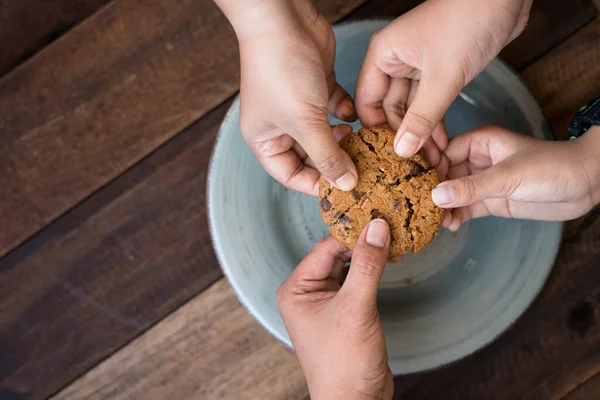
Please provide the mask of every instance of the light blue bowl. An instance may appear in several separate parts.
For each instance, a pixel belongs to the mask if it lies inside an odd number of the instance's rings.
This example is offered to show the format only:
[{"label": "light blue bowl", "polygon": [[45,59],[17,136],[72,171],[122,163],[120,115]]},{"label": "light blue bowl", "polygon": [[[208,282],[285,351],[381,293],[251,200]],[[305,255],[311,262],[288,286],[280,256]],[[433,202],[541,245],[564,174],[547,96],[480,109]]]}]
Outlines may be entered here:
[{"label": "light blue bowl", "polygon": [[[454,235],[444,229],[427,249],[417,255],[408,255],[402,262],[388,265],[380,289],[379,307],[386,334],[390,366],[395,375],[433,368],[461,358],[484,346],[500,334],[520,316],[538,294],[551,270],[561,238],[562,224],[493,218],[489,217],[469,222]],[[317,199],[285,189],[265,172],[242,139],[239,128],[239,102],[235,101],[222,124],[209,172],[208,202],[210,223],[215,249],[223,270],[243,304],[265,328],[286,345],[291,344],[275,303],[275,292],[318,239],[329,234],[319,215]],[[448,110],[446,122],[450,137],[485,123],[492,123],[540,138],[551,139],[552,135],[536,102],[515,74],[500,61],[493,61],[461,94]],[[386,25],[390,21],[363,21],[334,27],[337,40],[336,72],[339,83],[351,94],[372,33]]]}]

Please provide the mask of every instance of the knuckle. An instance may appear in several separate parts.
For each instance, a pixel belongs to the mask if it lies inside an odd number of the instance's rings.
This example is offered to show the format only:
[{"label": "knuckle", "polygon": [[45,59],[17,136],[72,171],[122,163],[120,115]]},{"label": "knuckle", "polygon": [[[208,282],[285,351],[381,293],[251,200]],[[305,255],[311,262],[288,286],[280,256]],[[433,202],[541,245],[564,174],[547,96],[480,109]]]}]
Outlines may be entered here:
[{"label": "knuckle", "polygon": [[276,293],[276,305],[277,303],[279,309],[281,310],[285,307],[287,300],[288,297],[286,283],[285,281],[279,288]]},{"label": "knuckle", "polygon": [[465,177],[461,182],[459,186],[459,192],[461,197],[466,200],[471,200],[475,198],[477,190],[476,182],[470,177]]},{"label": "knuckle", "polygon": [[372,249],[364,249],[361,253],[354,265],[351,266],[351,268],[356,268],[356,271],[367,277],[372,277],[378,275],[383,266],[379,260],[383,258],[378,253]]},{"label": "knuckle", "polygon": [[343,165],[340,158],[339,154],[329,153],[330,154],[325,154],[315,160],[315,164],[318,170],[327,176],[332,178],[336,178],[340,175],[343,170]]},{"label": "knuckle", "polygon": [[380,29],[378,30],[376,30],[371,36],[369,40],[369,47],[374,44],[376,44],[381,37],[382,30]]},{"label": "knuckle", "polygon": [[410,118],[415,122],[412,122],[420,128],[412,132],[413,133],[420,136],[425,136],[429,133],[433,131],[438,122],[433,120],[434,119],[420,112],[413,110],[409,108],[406,114],[406,118]]}]

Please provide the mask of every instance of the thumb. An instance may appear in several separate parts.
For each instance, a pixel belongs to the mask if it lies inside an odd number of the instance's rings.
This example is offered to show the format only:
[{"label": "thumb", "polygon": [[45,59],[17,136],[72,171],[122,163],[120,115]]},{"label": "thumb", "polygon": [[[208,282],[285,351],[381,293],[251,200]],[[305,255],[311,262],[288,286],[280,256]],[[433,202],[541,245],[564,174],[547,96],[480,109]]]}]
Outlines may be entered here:
[{"label": "thumb", "polygon": [[376,219],[369,222],[361,234],[352,255],[351,265],[346,279],[340,291],[351,293],[350,296],[358,296],[368,300],[368,306],[376,306],[376,297],[378,288],[388,256],[390,241],[390,232],[387,223],[381,219]]},{"label": "thumb", "polygon": [[441,73],[438,75],[424,74],[418,86],[416,94],[403,118],[394,142],[395,152],[402,157],[411,157],[419,151],[428,139],[450,105],[459,93],[463,86],[464,79],[461,79],[459,74],[445,75]]},{"label": "thumb", "polygon": [[506,198],[512,194],[519,184],[517,174],[513,174],[505,167],[499,164],[488,169],[481,173],[443,182],[432,190],[432,199],[435,204],[443,208],[455,208],[467,206],[479,201],[489,198]]},{"label": "thumb", "polygon": [[350,191],[356,186],[358,174],[355,166],[350,157],[339,145],[333,133],[325,114],[322,121],[315,122],[303,120],[293,136],[300,144],[314,163],[317,170],[334,186],[344,191]]}]

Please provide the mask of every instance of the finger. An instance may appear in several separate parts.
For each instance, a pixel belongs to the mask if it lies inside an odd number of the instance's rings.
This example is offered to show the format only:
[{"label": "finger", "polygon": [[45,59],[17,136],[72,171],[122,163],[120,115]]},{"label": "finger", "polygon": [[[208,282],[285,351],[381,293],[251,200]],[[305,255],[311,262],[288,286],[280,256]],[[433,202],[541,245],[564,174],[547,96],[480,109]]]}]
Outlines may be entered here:
[{"label": "finger", "polygon": [[356,167],[347,153],[341,149],[325,116],[312,120],[303,119],[290,134],[299,142],[302,147],[308,154],[320,173],[333,185],[339,189],[346,191],[352,190],[356,186],[357,180],[357,174]]},{"label": "finger", "polygon": [[442,226],[445,228],[448,228],[452,220],[452,210],[446,209],[444,218],[442,222]]},{"label": "finger", "polygon": [[351,133],[352,133],[353,129],[351,125],[345,124],[341,124],[339,125],[331,126],[332,131],[335,138],[337,142],[339,142],[345,137]]},{"label": "finger", "polygon": [[[482,161],[487,160],[487,166],[492,166],[491,149],[495,147],[498,152],[502,152],[505,157],[523,147],[523,141],[529,142],[531,138],[516,133],[498,126],[489,125],[485,125],[469,131],[452,138],[444,152],[453,166],[475,158],[477,159],[478,163],[483,165]],[[491,145],[495,142],[496,146]]]},{"label": "finger", "polygon": [[[353,131],[352,126],[345,124],[341,124],[339,125],[331,126],[334,136],[337,142],[339,142]],[[312,159],[308,155],[300,145],[296,142],[293,147],[294,150],[298,155],[305,165],[312,168],[316,170],[317,169],[316,165]]]},{"label": "finger", "polygon": [[436,168],[441,160],[441,154],[439,149],[431,137],[430,139],[426,141],[423,147],[423,150],[425,154],[426,158],[429,163],[430,167]]},{"label": "finger", "polygon": [[351,122],[355,121],[357,117],[356,111],[351,96],[336,82],[332,93],[328,102],[328,113],[333,116],[344,121]]},{"label": "finger", "polygon": [[388,92],[390,84],[390,80],[389,76],[379,69],[375,64],[375,50],[370,46],[358,76],[355,92],[355,105],[358,116],[363,126],[371,126],[380,125],[386,123],[386,116],[382,106],[383,100]]},{"label": "finger", "polygon": [[509,37],[505,45],[511,42],[515,39],[522,33],[526,26],[530,14],[530,10],[532,6],[533,0],[524,0],[522,5],[521,10],[514,28]]},{"label": "finger", "polygon": [[390,241],[390,237],[389,228],[386,222],[380,219],[371,220],[362,232],[354,250],[350,268],[348,275],[341,290],[346,292],[353,296],[358,295],[367,301],[365,305],[374,307],[376,303],[376,296],[378,288],[388,256]]},{"label": "finger", "polygon": [[402,260],[403,258],[403,256],[398,256],[390,258],[389,257],[388,262],[392,263],[390,262],[398,262]]},{"label": "finger", "polygon": [[450,167],[448,159],[442,152],[440,155],[440,161],[436,167],[435,165],[435,169],[438,173],[441,181],[444,181],[452,178],[449,178],[449,173]]},{"label": "finger", "polygon": [[414,98],[418,88],[419,84],[419,80],[415,79],[410,79],[410,89],[407,101],[407,103],[409,106],[412,102]]},{"label": "finger", "polygon": [[435,128],[431,136],[433,140],[441,152],[446,150],[448,146],[448,136],[446,128],[444,119],[442,119]]},{"label": "finger", "polygon": [[521,183],[521,174],[515,173],[509,164],[500,163],[480,173],[440,183],[432,192],[432,198],[435,204],[444,208],[454,208],[467,206],[479,201],[490,198],[505,198],[511,195]]},{"label": "finger", "polygon": [[411,86],[411,80],[404,78],[392,78],[390,81],[389,88],[382,102],[382,107],[388,124],[395,132],[399,127],[401,122],[406,112],[408,101],[408,97]]},{"label": "finger", "polygon": [[269,156],[255,152],[259,161],[264,168],[272,177],[285,186],[293,190],[313,196],[318,196],[318,181],[320,177],[320,173],[315,169],[307,166],[292,148],[279,154]]},{"label": "finger", "polygon": [[482,217],[487,216],[491,214],[486,206],[483,202],[478,202],[468,206],[459,208],[452,210],[451,216],[451,220],[448,224],[447,228],[452,231],[457,231],[461,225],[468,221],[468,220]]},{"label": "finger", "polygon": [[343,262],[342,258],[345,251],[345,246],[330,236],[326,236],[318,242],[298,266],[289,278],[291,282],[308,281],[317,281],[324,280],[333,275],[337,269],[341,270],[341,266],[343,266]]},{"label": "finger", "polygon": [[442,118],[445,112],[451,103],[456,97],[464,85],[464,79],[457,74],[440,72],[424,73],[420,82],[414,98],[411,103],[401,124],[394,142],[396,152],[403,157],[411,157],[422,147]]}]

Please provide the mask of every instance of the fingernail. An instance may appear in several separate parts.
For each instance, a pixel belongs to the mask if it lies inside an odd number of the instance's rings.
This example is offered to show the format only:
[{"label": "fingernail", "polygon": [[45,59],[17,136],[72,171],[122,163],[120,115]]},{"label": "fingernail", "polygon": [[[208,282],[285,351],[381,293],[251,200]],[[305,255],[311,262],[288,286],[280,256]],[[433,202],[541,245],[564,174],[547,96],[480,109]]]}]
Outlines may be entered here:
[{"label": "fingernail", "polygon": [[353,189],[356,185],[357,181],[357,179],[354,174],[350,173],[352,172],[346,172],[342,177],[338,178],[335,182],[338,187],[342,190],[345,191],[349,191]]},{"label": "fingernail", "polygon": [[366,241],[369,245],[380,248],[384,247],[387,241],[389,232],[389,228],[387,224],[384,220],[380,219],[375,219],[370,222],[367,229],[366,237]]},{"label": "fingernail", "polygon": [[449,204],[453,202],[455,198],[453,188],[449,185],[444,185],[436,187],[432,191],[432,199],[435,204],[439,206]]},{"label": "fingernail", "polygon": [[349,121],[353,121],[357,118],[354,106],[352,100],[348,98],[347,98],[345,99],[344,99],[341,107],[340,114],[342,114],[338,117],[343,120]]},{"label": "fingernail", "polygon": [[412,133],[408,132],[404,132],[399,139],[395,145],[395,150],[398,155],[405,158],[413,156],[415,154],[420,141],[419,137]]}]

